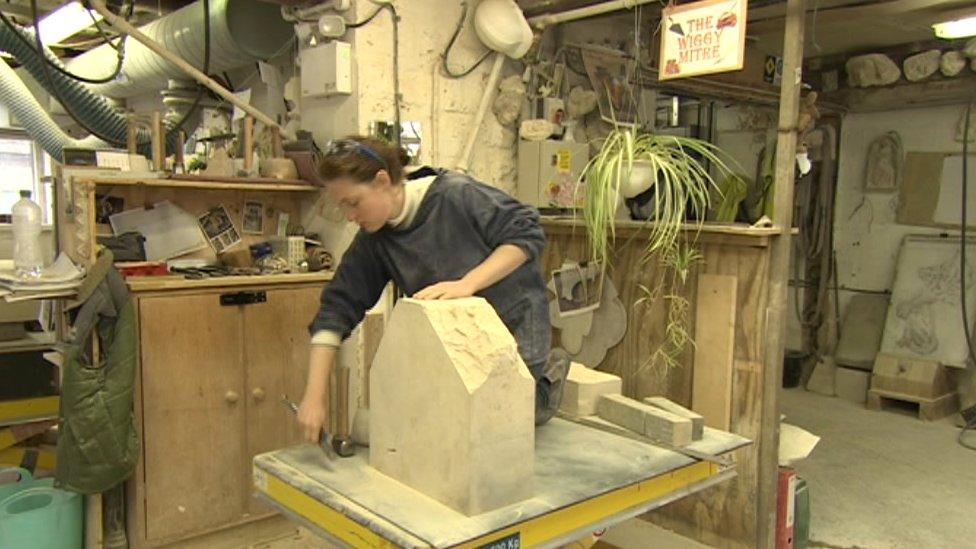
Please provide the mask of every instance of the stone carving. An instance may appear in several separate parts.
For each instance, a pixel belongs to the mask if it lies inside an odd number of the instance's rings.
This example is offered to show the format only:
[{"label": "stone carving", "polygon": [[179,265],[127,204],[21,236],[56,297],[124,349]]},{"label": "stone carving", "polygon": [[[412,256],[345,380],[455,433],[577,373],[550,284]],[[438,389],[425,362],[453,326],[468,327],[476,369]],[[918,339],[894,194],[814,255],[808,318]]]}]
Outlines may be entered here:
[{"label": "stone carving", "polygon": [[930,76],[940,69],[941,53],[938,49],[932,49],[909,57],[905,59],[903,65],[905,77],[910,81],[915,82],[920,81]]},{"label": "stone carving", "polygon": [[940,65],[940,70],[943,75],[949,77],[953,77],[959,74],[966,66],[967,62],[965,56],[960,51],[948,51],[941,56]]},{"label": "stone carving", "polygon": [[904,157],[900,137],[897,132],[888,132],[873,141],[869,148],[867,157],[865,177],[865,191],[874,191],[891,192],[896,190],[900,187],[903,170]]},{"label": "stone carving", "polygon": [[400,300],[393,310],[370,372],[370,464],[381,472],[466,515],[476,515],[531,497],[534,472],[534,408],[535,382],[518,354],[515,340],[489,303],[480,297],[442,301]]},{"label": "stone carving", "polygon": [[499,85],[499,93],[493,104],[493,111],[499,123],[504,126],[512,126],[518,118],[521,112],[522,104],[526,94],[526,88],[519,75],[513,75],[501,81]]},{"label": "stone carving", "polygon": [[868,54],[851,58],[846,62],[845,66],[848,77],[848,82],[851,87],[866,87],[887,85],[895,82],[901,77],[901,70],[889,57],[883,54]]},{"label": "stone carving", "polygon": [[567,108],[567,113],[570,119],[580,119],[595,109],[597,105],[597,92],[577,86],[571,89],[568,97]]}]

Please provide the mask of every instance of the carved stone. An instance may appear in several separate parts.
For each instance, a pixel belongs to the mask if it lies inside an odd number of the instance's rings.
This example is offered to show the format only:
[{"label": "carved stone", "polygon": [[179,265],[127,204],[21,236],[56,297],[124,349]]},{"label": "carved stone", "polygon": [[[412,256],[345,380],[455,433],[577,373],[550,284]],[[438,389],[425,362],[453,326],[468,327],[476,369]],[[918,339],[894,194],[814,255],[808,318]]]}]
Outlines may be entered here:
[{"label": "carved stone", "polygon": [[482,297],[441,301],[400,300],[394,308],[370,371],[370,464],[379,471],[466,515],[480,514],[531,497],[534,471],[534,409],[535,383],[517,351],[516,341],[489,304]]},{"label": "carved stone", "polygon": [[868,54],[851,58],[846,62],[845,66],[848,77],[848,82],[851,87],[866,87],[887,85],[895,82],[901,77],[901,70],[889,57],[883,54]]}]

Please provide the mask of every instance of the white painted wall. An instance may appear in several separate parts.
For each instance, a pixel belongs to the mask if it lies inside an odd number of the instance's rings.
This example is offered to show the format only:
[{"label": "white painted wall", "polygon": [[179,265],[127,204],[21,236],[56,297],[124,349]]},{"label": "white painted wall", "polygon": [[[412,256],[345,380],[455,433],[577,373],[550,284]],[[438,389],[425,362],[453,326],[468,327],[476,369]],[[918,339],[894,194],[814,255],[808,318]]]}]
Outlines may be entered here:
[{"label": "white painted wall", "polygon": [[[841,285],[848,288],[872,290],[891,290],[897,256],[903,236],[910,234],[937,234],[945,231],[941,229],[898,224],[896,220],[899,193],[863,193],[863,183],[867,151],[871,141],[889,131],[899,132],[905,152],[961,152],[961,143],[954,141],[957,121],[963,116],[964,105],[872,113],[850,114],[843,119],[840,140],[841,153],[839,158],[835,224],[835,246],[838,264],[838,278]],[[845,308],[853,292],[841,291],[841,311]]]}]

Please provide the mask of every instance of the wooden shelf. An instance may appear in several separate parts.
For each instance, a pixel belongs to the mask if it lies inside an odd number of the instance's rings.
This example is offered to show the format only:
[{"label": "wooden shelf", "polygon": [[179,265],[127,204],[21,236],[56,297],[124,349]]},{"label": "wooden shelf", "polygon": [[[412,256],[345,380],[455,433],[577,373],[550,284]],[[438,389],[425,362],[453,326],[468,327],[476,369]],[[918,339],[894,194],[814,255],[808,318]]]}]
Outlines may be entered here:
[{"label": "wooden shelf", "polygon": [[130,290],[135,293],[216,288],[235,288],[253,286],[280,285],[311,283],[323,283],[332,280],[334,273],[330,271],[323,271],[314,273],[303,273],[268,275],[244,276],[228,276],[197,279],[187,279],[180,275],[132,277],[127,278],[126,282]]},{"label": "wooden shelf", "polygon": [[265,191],[290,192],[313,192],[320,189],[303,181],[260,179],[234,178],[202,179],[176,178],[122,178],[100,177],[82,180],[100,186],[136,186],[170,188],[182,188],[210,190]]},{"label": "wooden shelf", "polygon": [[9,353],[35,351],[54,348],[55,338],[53,333],[28,333],[26,338],[8,341],[0,341],[0,353]]},{"label": "wooden shelf", "polygon": [[[693,224],[684,224],[681,229],[687,233],[697,233],[700,241],[764,247],[768,245],[771,238],[782,233],[778,227],[762,228],[744,224],[730,223],[706,223],[701,225]],[[542,216],[540,223],[546,232],[559,233],[578,232],[581,237],[585,236],[585,230],[582,218],[567,216]],[[634,234],[648,229],[653,223],[627,220],[614,222],[616,237],[628,237]]]}]

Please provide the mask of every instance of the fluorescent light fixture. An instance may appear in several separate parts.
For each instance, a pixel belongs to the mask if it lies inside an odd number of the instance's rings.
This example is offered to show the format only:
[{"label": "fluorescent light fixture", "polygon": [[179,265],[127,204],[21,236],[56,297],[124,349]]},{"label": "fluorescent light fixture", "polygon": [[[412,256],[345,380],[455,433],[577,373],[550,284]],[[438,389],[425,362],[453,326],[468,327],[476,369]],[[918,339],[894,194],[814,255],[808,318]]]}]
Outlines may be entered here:
[{"label": "fluorescent light fixture", "polygon": [[945,39],[952,39],[972,36],[976,36],[976,16],[939,23],[932,25],[936,36]]},{"label": "fluorescent light fixture", "polygon": [[89,10],[91,17],[79,1],[72,1],[45,16],[39,23],[40,36],[45,45],[51,45],[56,44],[86,28],[92,26],[93,22],[92,16],[99,21],[103,18],[99,13],[93,10]]}]

